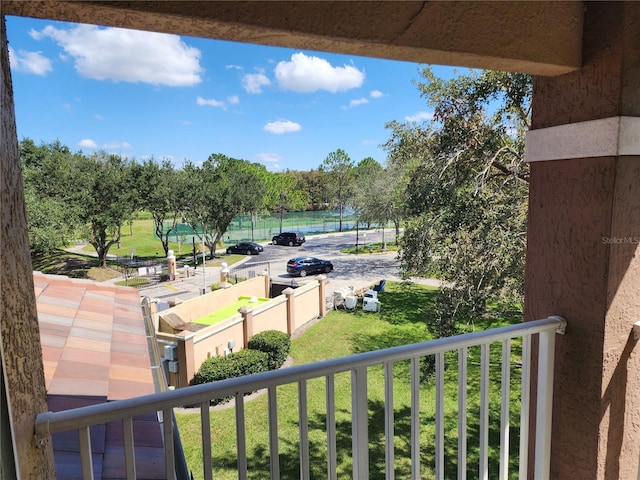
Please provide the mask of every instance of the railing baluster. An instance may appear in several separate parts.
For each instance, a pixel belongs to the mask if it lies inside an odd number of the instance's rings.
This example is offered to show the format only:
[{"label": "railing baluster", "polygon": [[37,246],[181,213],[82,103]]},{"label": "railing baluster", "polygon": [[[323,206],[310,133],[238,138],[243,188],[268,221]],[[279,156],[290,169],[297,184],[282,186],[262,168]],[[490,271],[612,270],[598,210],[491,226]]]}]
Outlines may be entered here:
[{"label": "railing baluster", "polygon": [[270,479],[280,479],[279,457],[278,434],[277,398],[277,392],[276,387],[268,387],[268,406],[269,428],[270,467],[271,475]]},{"label": "railing baluster", "polygon": [[165,463],[165,472],[167,480],[174,480],[176,475],[175,464],[175,452],[173,438],[174,438],[173,433],[172,408],[167,408],[162,410],[163,427],[164,435]]},{"label": "railing baluster", "polygon": [[[202,432],[204,480],[212,480],[211,428],[208,409],[210,399],[234,395],[236,402],[236,436],[238,479],[244,480],[248,478],[244,392],[268,388],[269,430],[271,476],[274,480],[280,478],[277,407],[277,387],[297,382],[299,391],[300,449],[300,478],[309,478],[311,472],[308,415],[309,380],[325,376],[326,387],[327,479],[337,480],[335,375],[350,372],[352,383],[353,478],[369,478],[367,373],[370,366],[383,366],[385,379],[385,440],[386,478],[391,480],[395,478],[394,429],[395,414],[393,374],[395,362],[410,360],[411,385],[410,428],[411,479],[417,479],[421,477],[420,410],[421,359],[429,355],[436,355],[436,478],[443,478],[445,469],[444,454],[444,371],[446,352],[458,349],[458,480],[466,480],[468,440],[468,349],[479,345],[481,354],[480,371],[480,410],[479,431],[480,441],[479,478],[488,479],[489,429],[490,353],[493,342],[502,341],[502,359],[500,480],[508,478],[510,411],[511,339],[522,337],[522,364],[520,428],[520,479],[525,480],[528,471],[529,429],[535,428],[536,437],[534,473],[536,480],[547,478],[549,473],[550,439],[555,333],[562,331],[567,322],[557,316],[546,319],[428,342],[398,347],[305,365],[135,398],[63,411],[40,413],[35,420],[36,440],[46,439],[53,433],[72,430],[79,432],[83,478],[93,478],[90,426],[116,421],[123,421],[126,466],[128,479],[136,477],[133,420],[136,416],[157,412],[165,440],[166,476],[169,480],[184,474],[181,464],[176,471],[174,435],[177,429],[172,414],[174,406],[196,404],[200,406]],[[530,377],[531,337],[534,333],[540,335],[537,413],[537,423],[529,428],[530,408]]]},{"label": "railing baluster", "polygon": [[411,360],[411,478],[414,480],[420,480],[420,425],[419,403],[420,379],[420,357],[413,357]]},{"label": "railing baluster", "polygon": [[534,479],[544,479],[549,478],[550,466],[552,411],[553,388],[555,343],[555,331],[545,331],[539,333],[538,378],[537,392],[536,425],[536,439],[535,452]]},{"label": "railing baluster", "polygon": [[466,346],[458,350],[458,458],[458,480],[466,480],[467,450],[467,364],[468,350]]},{"label": "railing baluster", "polygon": [[529,433],[530,405],[531,356],[531,335],[525,335],[522,339],[522,350],[521,395],[520,430],[519,461],[519,480],[526,480],[528,473]]},{"label": "railing baluster", "polygon": [[335,390],[334,375],[326,375],[326,426],[327,448],[327,476],[328,480],[337,480],[337,461],[336,438],[335,400]]},{"label": "railing baluster", "polygon": [[490,346],[487,342],[481,345],[481,368],[480,391],[480,423],[479,434],[480,447],[479,470],[479,478],[483,480],[488,480],[488,445],[489,433],[488,429],[489,413],[489,386]]},{"label": "railing baluster", "polygon": [[136,478],[135,452],[133,430],[133,419],[129,417],[123,420],[123,430],[126,474],[128,480],[135,480]]},{"label": "railing baluster", "polygon": [[395,476],[395,467],[394,440],[394,404],[393,381],[393,363],[387,361],[384,365],[385,402],[385,454],[386,476],[386,480],[394,480]]},{"label": "railing baluster", "polygon": [[82,473],[83,479],[94,479],[91,444],[90,427],[85,427],[78,429],[80,452]]},{"label": "railing baluster", "polygon": [[368,405],[367,382],[367,370],[365,366],[360,368],[356,368],[351,371],[352,387],[352,441],[353,463],[353,475],[354,479],[366,479],[369,477],[368,464]]},{"label": "railing baluster", "polygon": [[436,427],[435,450],[435,476],[437,480],[444,480],[444,369],[445,359],[444,352],[439,352],[436,356],[436,363],[435,367],[436,379],[436,412],[435,419]]},{"label": "railing baluster", "polygon": [[299,434],[300,438],[300,478],[303,480],[310,479],[309,449],[308,426],[307,389],[307,384],[305,380],[298,382],[299,404],[299,426],[300,430]]},{"label": "railing baluster", "polygon": [[212,480],[212,463],[211,440],[210,407],[210,401],[201,402],[200,408],[201,426],[202,442],[203,464],[204,476],[205,480]]},{"label": "railing baluster", "polygon": [[238,471],[238,476],[239,480],[246,480],[248,467],[247,464],[246,437],[245,413],[244,406],[244,392],[240,391],[235,396],[236,438],[237,459]]},{"label": "railing baluster", "polygon": [[501,393],[500,438],[500,452],[499,475],[499,480],[508,480],[509,466],[509,436],[510,420],[509,416],[510,410],[510,388],[511,348],[509,339],[504,339],[502,345],[502,360],[501,383]]}]

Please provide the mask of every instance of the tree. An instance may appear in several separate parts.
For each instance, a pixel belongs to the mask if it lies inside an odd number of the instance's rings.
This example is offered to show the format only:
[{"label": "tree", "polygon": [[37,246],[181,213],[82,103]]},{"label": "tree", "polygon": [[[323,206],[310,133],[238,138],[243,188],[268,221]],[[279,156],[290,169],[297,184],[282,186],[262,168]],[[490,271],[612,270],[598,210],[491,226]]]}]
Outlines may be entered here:
[{"label": "tree", "polygon": [[180,190],[180,184],[178,176],[171,162],[165,159],[160,165],[151,158],[142,164],[133,164],[132,167],[139,208],[149,211],[153,217],[155,234],[161,241],[165,256],[168,255],[170,236],[175,230],[180,218],[182,194]]},{"label": "tree", "polygon": [[410,217],[401,240],[401,264],[405,275],[439,275],[448,287],[441,289],[432,321],[441,334],[449,334],[454,320],[470,319],[485,311],[486,301],[490,298],[514,304],[522,300],[528,181],[528,166],[523,162],[524,144],[523,138],[529,124],[531,81],[528,75],[496,72],[474,72],[446,81],[436,78],[428,67],[422,73],[425,80],[417,86],[433,111],[433,120],[425,125],[391,123],[392,136],[385,146],[389,153],[388,164],[406,170],[411,178],[405,191],[407,207]]},{"label": "tree", "polygon": [[376,160],[371,157],[367,157],[359,162],[353,169],[353,190],[350,198],[349,203],[356,213],[358,222],[362,219],[368,226],[372,223],[377,221],[371,215],[367,215],[368,207],[375,196],[371,195],[371,191],[376,191],[373,187],[384,173],[384,168]]},{"label": "tree", "polygon": [[87,226],[89,242],[96,250],[101,268],[106,266],[108,252],[111,246],[118,243],[120,239],[121,226],[133,211],[134,183],[131,174],[130,164],[118,155],[109,154],[105,152],[98,152],[88,157],[78,156],[74,166],[73,174],[76,182],[75,204],[80,210],[80,218],[83,224]]},{"label": "tree", "polygon": [[339,231],[342,232],[343,213],[346,206],[352,193],[352,178],[354,165],[349,156],[343,150],[339,149],[327,155],[322,164],[322,169],[327,172],[328,180],[328,187],[332,204],[339,209]]},{"label": "tree", "polygon": [[69,149],[58,141],[38,146],[30,139],[26,138],[19,143],[20,158],[22,166],[30,248],[32,257],[50,253],[66,245],[80,226],[79,207],[74,201],[75,192],[73,166],[78,154],[72,154]]},{"label": "tree", "polygon": [[189,162],[184,166],[182,175],[189,183],[189,187],[185,192],[185,203],[182,210],[186,221],[194,231],[201,230],[199,236],[214,257],[216,247],[223,237],[234,217],[244,212],[260,209],[265,197],[265,192],[262,174],[264,166],[243,160],[231,158],[221,154],[213,154],[199,167]]},{"label": "tree", "polygon": [[271,192],[269,196],[273,201],[267,206],[272,210],[274,209],[280,213],[280,219],[279,232],[282,233],[283,212],[288,211],[294,211],[305,210],[309,202],[310,196],[308,191],[299,188],[299,183],[296,177],[296,172],[285,171],[287,172],[278,173],[273,176],[270,185]]}]

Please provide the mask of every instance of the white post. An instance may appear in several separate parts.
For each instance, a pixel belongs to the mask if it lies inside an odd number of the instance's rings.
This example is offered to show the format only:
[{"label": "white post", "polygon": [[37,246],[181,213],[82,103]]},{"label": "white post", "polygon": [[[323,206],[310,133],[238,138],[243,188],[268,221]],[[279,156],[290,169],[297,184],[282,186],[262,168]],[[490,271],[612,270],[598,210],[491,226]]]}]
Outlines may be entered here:
[{"label": "white post", "polygon": [[352,415],[352,441],[353,463],[353,478],[358,479],[365,479],[369,478],[369,470],[368,417],[367,373],[367,367],[354,368],[351,373]]},{"label": "white post", "polygon": [[539,334],[538,377],[536,410],[534,479],[538,480],[549,479],[551,444],[552,410],[554,367],[555,339],[555,331],[544,331]]}]

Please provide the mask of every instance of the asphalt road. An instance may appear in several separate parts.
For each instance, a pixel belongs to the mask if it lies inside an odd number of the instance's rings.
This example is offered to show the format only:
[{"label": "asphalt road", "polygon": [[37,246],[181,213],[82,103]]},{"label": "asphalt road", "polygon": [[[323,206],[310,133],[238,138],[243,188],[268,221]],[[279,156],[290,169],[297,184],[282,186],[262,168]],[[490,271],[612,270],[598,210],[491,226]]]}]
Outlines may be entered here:
[{"label": "asphalt road", "polygon": [[[304,278],[294,277],[286,272],[286,264],[289,259],[300,256],[313,256],[331,261],[334,265],[334,270],[328,274],[327,296],[331,297],[334,291],[349,287],[356,291],[370,287],[382,279],[391,280],[400,280],[399,265],[395,252],[355,255],[342,253],[339,251],[356,243],[356,232],[307,236],[306,244],[296,247],[264,244],[264,252],[259,255],[246,257],[246,259],[232,266],[231,273],[243,277],[248,277],[251,273],[258,274],[268,269],[274,283],[299,284],[315,280],[316,276],[310,275]],[[181,276],[179,280],[157,284],[140,289],[141,295],[168,301],[180,299],[184,300],[197,296],[212,283],[220,279],[220,267],[207,267],[204,279],[202,269],[191,270],[190,277]],[[368,243],[382,242],[383,233],[381,230],[369,230],[358,234],[359,242],[366,252]],[[384,234],[385,241],[395,241],[395,233],[393,229],[385,229]],[[437,281],[429,279],[411,278],[412,281],[432,285],[438,285]]]},{"label": "asphalt road", "polygon": [[[396,252],[354,255],[341,253],[342,249],[355,246],[357,237],[363,252],[368,252],[367,244],[383,242],[383,233],[380,229],[357,233],[353,232],[329,234],[316,236],[307,236],[306,242],[302,245],[293,247],[268,244],[264,245],[264,252],[256,256],[252,256],[241,265],[233,269],[238,271],[245,270],[263,271],[267,267],[274,282],[281,283],[296,282],[300,284],[314,279],[313,274],[303,279],[291,275],[286,272],[286,264],[289,259],[302,256],[312,256],[331,261],[334,266],[334,270],[326,275],[329,280],[328,291],[332,292],[346,286],[352,286],[357,290],[376,283],[381,279],[400,280],[399,269],[399,264],[396,257]],[[395,231],[391,229],[384,229],[384,240],[388,242],[395,240]]]}]

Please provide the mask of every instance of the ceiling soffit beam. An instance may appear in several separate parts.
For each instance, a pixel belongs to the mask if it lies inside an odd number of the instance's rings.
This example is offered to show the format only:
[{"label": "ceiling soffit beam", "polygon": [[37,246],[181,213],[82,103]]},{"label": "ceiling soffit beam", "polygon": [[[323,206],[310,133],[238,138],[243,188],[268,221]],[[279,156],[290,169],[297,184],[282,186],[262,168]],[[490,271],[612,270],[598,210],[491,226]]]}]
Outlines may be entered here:
[{"label": "ceiling soffit beam", "polygon": [[120,2],[66,1],[27,1],[3,0],[2,14],[14,15],[127,28],[250,43],[366,56],[425,63],[514,71],[547,76],[559,75],[578,69],[581,63],[583,7],[581,2],[548,1],[530,2],[509,1],[429,2],[405,1],[263,1],[259,2],[225,1],[142,1]]}]

